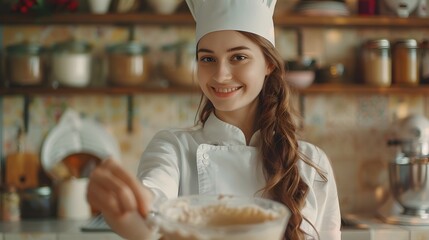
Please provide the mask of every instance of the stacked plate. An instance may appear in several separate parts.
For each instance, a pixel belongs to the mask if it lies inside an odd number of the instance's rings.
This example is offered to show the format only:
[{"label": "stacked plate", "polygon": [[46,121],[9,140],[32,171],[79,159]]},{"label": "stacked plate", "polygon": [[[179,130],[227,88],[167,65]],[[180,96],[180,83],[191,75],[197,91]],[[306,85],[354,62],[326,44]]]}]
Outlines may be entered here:
[{"label": "stacked plate", "polygon": [[346,5],[344,1],[308,1],[305,0],[298,2],[294,10],[297,13],[306,15],[319,16],[346,16],[350,15],[350,12]]}]

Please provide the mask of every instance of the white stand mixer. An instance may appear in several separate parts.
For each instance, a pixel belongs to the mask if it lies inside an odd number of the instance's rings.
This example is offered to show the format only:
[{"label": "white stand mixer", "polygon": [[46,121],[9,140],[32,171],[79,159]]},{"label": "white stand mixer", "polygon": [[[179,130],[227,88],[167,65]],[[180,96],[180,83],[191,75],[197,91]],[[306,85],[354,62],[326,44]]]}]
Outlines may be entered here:
[{"label": "white stand mixer", "polygon": [[390,190],[391,196],[387,202],[379,209],[378,213],[382,220],[388,223],[406,225],[429,225],[429,120],[420,115],[411,115],[398,122],[395,128],[396,139],[390,140],[388,144],[397,148],[397,154],[395,159],[389,165],[389,170]]}]

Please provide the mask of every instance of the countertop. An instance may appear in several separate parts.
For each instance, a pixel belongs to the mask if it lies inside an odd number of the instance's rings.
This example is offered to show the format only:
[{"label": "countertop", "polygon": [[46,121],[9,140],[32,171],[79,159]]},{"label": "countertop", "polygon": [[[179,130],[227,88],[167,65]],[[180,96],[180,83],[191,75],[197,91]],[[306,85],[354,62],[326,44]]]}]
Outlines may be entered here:
[{"label": "countertop", "polygon": [[[89,223],[90,220],[68,220],[49,219],[45,220],[23,220],[19,222],[0,222],[0,240],[42,239],[53,240],[92,239],[118,240],[123,239],[112,232],[84,232],[80,229]],[[429,240],[429,226],[408,226],[387,224],[374,216],[366,215],[347,215],[347,222],[351,223],[344,226],[342,230],[342,240],[392,240]]]}]

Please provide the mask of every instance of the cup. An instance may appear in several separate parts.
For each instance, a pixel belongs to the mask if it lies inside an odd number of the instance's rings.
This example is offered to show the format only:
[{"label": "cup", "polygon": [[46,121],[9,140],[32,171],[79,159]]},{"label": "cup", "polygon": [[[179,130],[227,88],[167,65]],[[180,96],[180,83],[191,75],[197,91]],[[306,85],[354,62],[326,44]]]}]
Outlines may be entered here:
[{"label": "cup", "polygon": [[92,13],[97,14],[103,14],[108,12],[111,1],[112,0],[88,0],[89,6],[90,9]]},{"label": "cup", "polygon": [[91,217],[91,208],[89,204],[86,199],[87,187],[89,179],[87,178],[71,178],[61,182],[59,186],[58,213],[58,217],[64,219],[71,219],[76,220],[87,219]]}]

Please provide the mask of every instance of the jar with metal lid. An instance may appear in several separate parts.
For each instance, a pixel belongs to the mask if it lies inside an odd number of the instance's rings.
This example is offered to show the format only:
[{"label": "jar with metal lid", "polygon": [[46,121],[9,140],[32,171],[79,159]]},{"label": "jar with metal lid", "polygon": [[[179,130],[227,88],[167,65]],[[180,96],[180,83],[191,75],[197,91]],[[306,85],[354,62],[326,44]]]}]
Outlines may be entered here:
[{"label": "jar with metal lid", "polygon": [[122,85],[129,86],[140,85],[146,82],[149,78],[151,70],[151,65],[150,61],[148,57],[148,48],[141,44],[134,41],[131,41],[122,43],[106,47],[107,57],[107,71],[108,75],[107,78],[110,83],[117,85]]},{"label": "jar with metal lid", "polygon": [[45,61],[45,48],[39,44],[35,43],[24,42],[6,47],[5,71],[7,80],[7,84],[21,86],[31,86],[38,85],[42,84],[45,78],[45,72],[46,68]]},{"label": "jar with metal lid", "polygon": [[195,44],[191,41],[182,41],[175,43],[162,46],[162,57],[160,65],[160,69],[161,75],[167,79],[171,84],[179,86],[190,87],[194,87],[198,86],[198,82],[195,79],[194,74],[194,70],[196,63],[196,58],[195,60],[196,53]]},{"label": "jar with metal lid", "polygon": [[369,40],[364,43],[363,47],[362,56],[363,78],[364,82],[370,85],[384,87],[390,86],[392,81],[391,74],[391,67],[392,65],[390,53],[390,42],[386,39],[376,39],[374,40]]},{"label": "jar with metal lid", "polygon": [[393,48],[393,55],[392,53],[393,61],[392,67],[393,71],[393,81],[395,84],[406,85],[419,85],[419,67],[418,44],[415,39],[404,39],[402,40],[398,40],[394,43]]},{"label": "jar with metal lid", "polygon": [[92,69],[92,46],[86,42],[74,40],[69,40],[67,41],[55,44],[52,48],[51,61],[51,78],[54,85],[58,84],[71,87],[84,87],[89,85],[91,79]]},{"label": "jar with metal lid", "polygon": [[425,39],[427,40],[423,40],[420,45],[421,53],[421,82],[427,84],[429,83],[429,40]]}]

